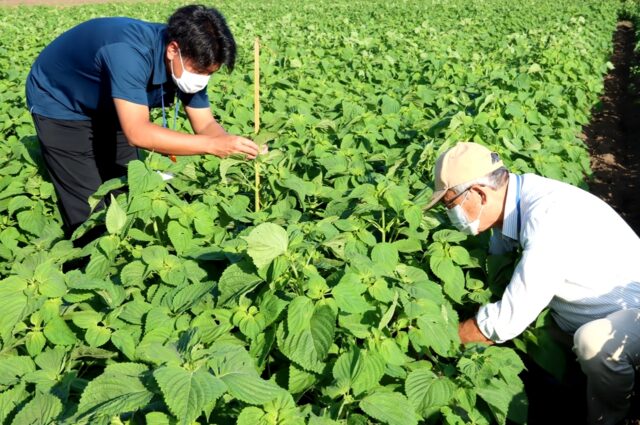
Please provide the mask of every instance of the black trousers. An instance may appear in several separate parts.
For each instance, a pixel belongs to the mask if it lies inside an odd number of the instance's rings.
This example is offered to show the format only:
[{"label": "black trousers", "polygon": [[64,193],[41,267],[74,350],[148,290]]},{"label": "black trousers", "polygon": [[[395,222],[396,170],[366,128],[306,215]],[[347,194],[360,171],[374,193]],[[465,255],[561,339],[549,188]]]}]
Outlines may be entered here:
[{"label": "black trousers", "polygon": [[115,116],[109,114],[103,119],[95,119],[83,121],[59,120],[33,114],[33,119],[45,163],[58,197],[61,211],[67,232],[71,232],[86,220],[90,214],[88,199],[104,181],[126,175],[126,166],[130,161],[138,158],[137,149],[129,145]]}]

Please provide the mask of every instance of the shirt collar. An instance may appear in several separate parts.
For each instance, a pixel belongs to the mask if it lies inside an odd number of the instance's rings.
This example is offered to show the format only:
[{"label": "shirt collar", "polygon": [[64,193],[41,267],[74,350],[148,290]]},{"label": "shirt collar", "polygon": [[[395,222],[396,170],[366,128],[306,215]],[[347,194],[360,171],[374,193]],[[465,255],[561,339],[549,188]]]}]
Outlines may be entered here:
[{"label": "shirt collar", "polygon": [[157,33],[153,54],[153,64],[152,85],[159,85],[167,82],[168,78],[166,65],[164,61],[167,42],[167,31],[166,26],[163,26]]},{"label": "shirt collar", "polygon": [[506,199],[505,204],[504,217],[501,231],[503,235],[517,241],[519,238],[517,226],[518,221],[516,200],[518,180],[515,174],[509,172],[509,179]]}]

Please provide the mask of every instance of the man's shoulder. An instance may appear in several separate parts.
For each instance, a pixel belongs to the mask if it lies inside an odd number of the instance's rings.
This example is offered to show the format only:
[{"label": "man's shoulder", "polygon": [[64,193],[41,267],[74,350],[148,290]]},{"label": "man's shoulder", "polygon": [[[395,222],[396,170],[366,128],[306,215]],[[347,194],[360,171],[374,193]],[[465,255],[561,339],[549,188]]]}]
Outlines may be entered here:
[{"label": "man's shoulder", "polygon": [[72,30],[77,32],[79,36],[86,36],[90,35],[93,40],[92,44],[103,47],[114,44],[129,44],[133,46],[139,47],[143,46],[150,47],[156,43],[163,35],[166,28],[166,24],[148,22],[137,19],[125,17],[102,17],[89,20],[79,25]]},{"label": "man's shoulder", "polygon": [[166,27],[166,24],[151,22],[149,22],[134,18],[121,16],[115,16],[111,17],[98,17],[85,21],[76,27],[92,27],[108,29],[109,28],[115,28],[119,29],[125,27],[138,28],[142,30],[147,30],[152,31],[159,28],[161,29]]},{"label": "man's shoulder", "polygon": [[620,231],[626,232],[627,230],[620,226],[622,219],[606,202],[584,189],[556,180],[531,174],[525,176],[525,183],[523,187],[523,224],[530,236],[547,236],[554,240],[561,236],[571,235],[578,240],[580,235],[585,234],[584,230],[596,224],[608,229],[624,229]]},{"label": "man's shoulder", "polygon": [[585,202],[590,203],[596,202],[604,204],[605,203],[586,190],[562,181],[534,174],[525,174],[523,181],[523,199],[534,206],[546,205],[548,206],[567,203],[568,205]]}]

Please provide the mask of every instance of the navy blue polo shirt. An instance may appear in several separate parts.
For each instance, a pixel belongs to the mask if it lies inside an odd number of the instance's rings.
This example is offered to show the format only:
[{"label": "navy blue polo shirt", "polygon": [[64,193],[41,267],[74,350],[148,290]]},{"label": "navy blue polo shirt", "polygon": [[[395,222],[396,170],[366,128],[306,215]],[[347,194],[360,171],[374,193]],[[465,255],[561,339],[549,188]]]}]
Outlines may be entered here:
[{"label": "navy blue polo shirt", "polygon": [[27,105],[32,113],[55,119],[66,120],[87,120],[105,113],[112,113],[114,109],[113,97],[152,108],[161,106],[162,86],[164,90],[164,99],[167,104],[172,102],[176,91],[183,104],[195,108],[210,107],[206,88],[195,94],[185,94],[176,89],[165,64],[166,38],[166,24],[152,23],[122,17],[91,19],[65,32],[48,45],[40,54],[31,68],[26,85]]}]

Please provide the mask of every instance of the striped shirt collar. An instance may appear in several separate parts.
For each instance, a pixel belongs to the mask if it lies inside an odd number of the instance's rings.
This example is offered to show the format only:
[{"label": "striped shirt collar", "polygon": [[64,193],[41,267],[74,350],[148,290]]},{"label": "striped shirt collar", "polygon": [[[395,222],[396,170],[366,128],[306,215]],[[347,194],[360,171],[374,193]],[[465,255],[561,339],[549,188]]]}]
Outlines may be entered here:
[{"label": "striped shirt collar", "polygon": [[518,221],[516,200],[517,196],[517,187],[518,181],[516,175],[512,173],[509,173],[509,179],[504,212],[504,217],[501,231],[503,235],[517,241],[519,240],[517,228]]}]

